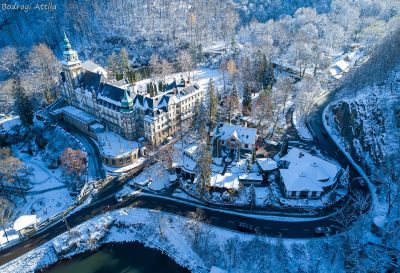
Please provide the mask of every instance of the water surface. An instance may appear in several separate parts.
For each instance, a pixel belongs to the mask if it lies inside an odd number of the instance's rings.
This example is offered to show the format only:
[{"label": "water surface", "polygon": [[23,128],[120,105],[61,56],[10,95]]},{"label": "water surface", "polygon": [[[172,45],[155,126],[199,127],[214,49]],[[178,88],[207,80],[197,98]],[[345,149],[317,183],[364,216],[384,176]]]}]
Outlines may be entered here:
[{"label": "water surface", "polygon": [[40,272],[51,273],[190,273],[190,271],[181,267],[172,260],[169,257],[154,249],[148,248],[139,243],[126,243],[122,244],[106,245],[96,251],[75,255],[72,259],[58,262],[49,268]]}]

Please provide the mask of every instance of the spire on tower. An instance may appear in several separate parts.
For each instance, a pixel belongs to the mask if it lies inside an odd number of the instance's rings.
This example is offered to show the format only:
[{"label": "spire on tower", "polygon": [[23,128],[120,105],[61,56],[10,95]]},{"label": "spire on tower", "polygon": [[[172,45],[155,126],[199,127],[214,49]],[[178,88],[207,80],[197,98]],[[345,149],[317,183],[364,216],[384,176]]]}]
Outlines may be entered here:
[{"label": "spire on tower", "polygon": [[71,50],[72,48],[70,44],[69,40],[66,35],[65,30],[64,33],[64,50],[67,51]]}]

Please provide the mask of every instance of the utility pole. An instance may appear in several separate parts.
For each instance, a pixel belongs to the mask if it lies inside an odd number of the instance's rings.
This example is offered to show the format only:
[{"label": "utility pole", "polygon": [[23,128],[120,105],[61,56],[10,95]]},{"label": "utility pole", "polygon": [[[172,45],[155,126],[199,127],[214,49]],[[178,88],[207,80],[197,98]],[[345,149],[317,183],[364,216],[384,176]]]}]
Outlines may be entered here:
[{"label": "utility pole", "polygon": [[71,229],[65,217],[65,214],[63,214],[63,221],[64,221],[69,234],[71,233]]}]

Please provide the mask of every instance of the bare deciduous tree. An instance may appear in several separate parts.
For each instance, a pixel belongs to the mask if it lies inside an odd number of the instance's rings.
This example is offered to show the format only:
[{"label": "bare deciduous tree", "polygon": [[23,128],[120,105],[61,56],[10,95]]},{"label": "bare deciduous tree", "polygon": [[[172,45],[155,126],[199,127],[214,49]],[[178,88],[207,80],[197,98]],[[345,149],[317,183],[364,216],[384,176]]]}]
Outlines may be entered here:
[{"label": "bare deciduous tree", "polygon": [[30,71],[34,74],[36,84],[35,89],[41,89],[47,102],[52,102],[57,96],[56,90],[56,85],[59,79],[60,64],[50,48],[45,44],[39,44],[33,48],[28,58],[29,60]]},{"label": "bare deciduous tree", "polygon": [[81,177],[84,173],[86,169],[86,154],[80,150],[75,150],[71,148],[66,148],[63,153],[60,157],[61,165],[65,171],[68,176],[72,178],[74,182],[78,183],[79,182]]},{"label": "bare deciduous tree", "polygon": [[[188,77],[190,78],[190,74],[194,67],[195,63],[193,59],[191,54],[186,50],[182,50],[178,55],[177,59],[180,67],[182,71],[186,71],[188,73]],[[194,72],[193,74],[193,81],[194,79]]]}]

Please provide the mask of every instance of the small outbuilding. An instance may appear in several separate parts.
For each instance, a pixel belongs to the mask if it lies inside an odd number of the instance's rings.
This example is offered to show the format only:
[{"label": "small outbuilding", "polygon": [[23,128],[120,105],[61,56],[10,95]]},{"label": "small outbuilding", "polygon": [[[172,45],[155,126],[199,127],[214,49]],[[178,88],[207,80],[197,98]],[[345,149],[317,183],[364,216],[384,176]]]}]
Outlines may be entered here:
[{"label": "small outbuilding", "polygon": [[265,174],[269,174],[275,170],[279,169],[278,168],[277,162],[270,158],[258,158],[256,161],[257,165],[260,170],[261,173]]},{"label": "small outbuilding", "polygon": [[260,186],[261,185],[263,181],[263,177],[261,174],[257,173],[244,173],[239,176],[239,181],[244,185],[250,185],[252,184],[256,186]]},{"label": "small outbuilding", "polygon": [[36,215],[22,215],[15,221],[13,226],[14,230],[18,232],[21,235],[23,235],[36,229],[37,222],[38,222]]}]

